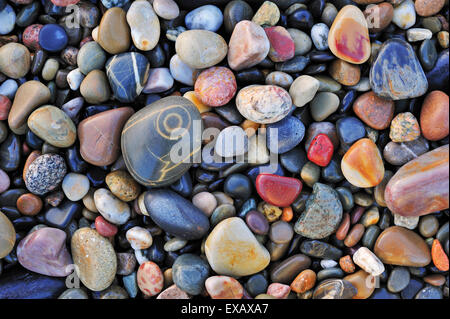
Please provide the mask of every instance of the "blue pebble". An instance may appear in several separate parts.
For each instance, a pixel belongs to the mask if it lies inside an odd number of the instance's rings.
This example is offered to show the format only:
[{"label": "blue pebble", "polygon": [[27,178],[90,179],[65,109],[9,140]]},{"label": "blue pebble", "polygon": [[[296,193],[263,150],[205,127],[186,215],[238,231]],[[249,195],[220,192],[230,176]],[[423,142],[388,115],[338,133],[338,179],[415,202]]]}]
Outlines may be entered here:
[{"label": "blue pebble", "polygon": [[39,44],[44,50],[52,52],[56,52],[60,51],[66,47],[68,43],[68,37],[66,32],[63,27],[57,24],[45,24],[42,28],[39,34]]},{"label": "blue pebble", "polygon": [[0,22],[1,20],[0,27],[0,35],[6,35],[10,33],[14,28],[16,20],[16,15],[12,7],[8,4],[6,4],[5,8],[0,9]]},{"label": "blue pebble", "polygon": [[182,290],[186,292],[191,295],[198,295],[202,292],[204,288],[204,284],[209,275],[209,264],[197,255],[191,254],[183,254],[176,259],[172,267],[172,274],[174,283]]},{"label": "blue pebble", "polygon": [[371,67],[369,76],[370,80],[370,85],[374,93],[381,97],[387,98],[393,100],[399,100],[417,97],[424,95],[427,91],[428,85],[427,79],[424,73],[421,65],[411,45],[402,39],[390,39],[384,42],[374,62]]},{"label": "blue pebble", "polygon": [[191,30],[196,29],[208,30],[214,32],[216,32],[221,26],[223,22],[223,15],[220,9],[213,5],[204,5],[188,13],[185,18],[185,24],[187,28]]},{"label": "blue pebble", "polygon": [[282,120],[268,126],[267,135],[267,145],[269,150],[274,153],[281,154],[285,153],[291,150],[296,146],[303,140],[305,133],[305,127],[303,123],[296,117],[292,116],[288,116]]},{"label": "blue pebble", "polygon": [[440,53],[436,62],[434,66],[426,75],[428,82],[429,86],[429,90],[442,90],[446,88],[448,83],[449,73],[449,48]]},{"label": "blue pebble", "polygon": [[114,7],[123,7],[130,1],[128,0],[101,0],[102,4],[108,9]]},{"label": "blue pebble", "polygon": [[0,85],[0,95],[4,95],[8,97],[11,101],[13,99],[18,88],[18,85],[16,81],[12,79],[8,79]]},{"label": "blue pebble", "polygon": [[366,133],[364,125],[360,120],[355,117],[345,117],[340,119],[336,123],[336,127],[338,136],[341,142],[341,143],[349,145],[364,137],[365,137]]},{"label": "blue pebble", "polygon": [[129,275],[123,277],[123,280],[124,286],[126,290],[131,298],[135,298],[136,297],[138,293],[138,289],[137,278],[136,272],[134,272]]},{"label": "blue pebble", "polygon": [[116,99],[124,103],[133,102],[137,96],[141,93],[143,87],[147,79],[150,66],[146,57],[140,53],[132,52],[126,52],[114,56],[107,61],[106,66],[106,73],[112,90]]}]

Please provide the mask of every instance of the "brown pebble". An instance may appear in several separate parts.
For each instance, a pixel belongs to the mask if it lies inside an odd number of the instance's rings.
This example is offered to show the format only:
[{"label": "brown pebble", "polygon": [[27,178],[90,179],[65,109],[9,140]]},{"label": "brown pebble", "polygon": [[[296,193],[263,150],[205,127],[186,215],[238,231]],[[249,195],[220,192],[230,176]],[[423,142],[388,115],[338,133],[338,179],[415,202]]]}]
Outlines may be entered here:
[{"label": "brown pebble", "polygon": [[346,237],[350,227],[350,215],[347,213],[345,213],[342,219],[341,223],[336,232],[336,238],[339,240],[344,240]]},{"label": "brown pebble", "polygon": [[429,140],[436,141],[445,138],[449,133],[449,96],[444,92],[436,90],[428,93],[423,103],[420,115],[420,126],[424,137]]},{"label": "brown pebble", "polygon": [[350,231],[346,237],[344,241],[345,246],[349,247],[353,247],[354,246],[359,242],[363,235],[365,230],[365,227],[361,224],[357,224],[353,226],[353,227]]},{"label": "brown pebble", "polygon": [[445,276],[444,276],[440,274],[432,274],[424,277],[424,281],[429,284],[435,286],[440,286],[444,285],[446,279]]},{"label": "brown pebble", "polygon": [[16,204],[17,208],[23,215],[30,216],[34,216],[40,212],[42,208],[43,204],[41,198],[33,194],[29,193],[25,194],[21,195],[17,200]]},{"label": "brown pebble", "polygon": [[359,82],[361,74],[360,73],[360,67],[339,59],[335,59],[330,65],[329,68],[329,72],[332,78],[338,82],[343,85],[350,86],[355,85]]},{"label": "brown pebble", "polygon": [[415,9],[418,15],[425,17],[431,16],[438,13],[443,7],[445,3],[445,0],[416,0],[415,3]]},{"label": "brown pebble", "polygon": [[353,109],[355,113],[364,123],[373,128],[377,130],[383,130],[389,127],[389,126],[394,114],[394,102],[390,100],[379,97],[372,91],[360,95],[355,101],[353,105]]}]

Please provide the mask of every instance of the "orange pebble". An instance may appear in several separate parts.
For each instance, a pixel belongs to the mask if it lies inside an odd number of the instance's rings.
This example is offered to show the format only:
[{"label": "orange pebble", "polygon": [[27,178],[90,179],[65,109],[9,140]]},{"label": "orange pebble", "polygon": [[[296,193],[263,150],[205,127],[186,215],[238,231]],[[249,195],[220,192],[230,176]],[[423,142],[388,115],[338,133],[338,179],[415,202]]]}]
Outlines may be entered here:
[{"label": "orange pebble", "polygon": [[254,135],[258,129],[260,125],[260,124],[254,122],[249,120],[244,120],[240,126],[246,133],[248,137],[250,137]]},{"label": "orange pebble", "polygon": [[27,179],[26,178],[26,173],[28,170],[28,168],[33,161],[38,158],[41,154],[41,152],[37,150],[34,150],[34,151],[30,153],[25,162],[23,172],[23,180]]},{"label": "orange pebble", "polygon": [[197,108],[200,113],[202,113],[207,112],[211,110],[211,108],[200,101],[195,94],[195,92],[193,91],[188,91],[182,96],[185,98],[186,98],[192,102]]},{"label": "orange pebble", "polygon": [[282,213],[281,220],[286,222],[290,222],[292,220],[293,216],[293,211],[291,207],[290,206],[288,207],[284,207]]},{"label": "orange pebble", "polygon": [[448,257],[443,249],[441,244],[440,244],[439,240],[435,239],[433,242],[431,252],[433,262],[436,267],[441,271],[448,271],[449,269],[449,261]]},{"label": "orange pebble", "polygon": [[309,269],[307,269],[303,271],[294,279],[290,286],[292,290],[293,291],[297,293],[303,293],[313,288],[315,284],[316,280],[316,273]]},{"label": "orange pebble", "polygon": [[343,271],[347,273],[353,273],[355,270],[355,266],[350,255],[346,255],[346,256],[340,258],[339,263],[340,266]]}]

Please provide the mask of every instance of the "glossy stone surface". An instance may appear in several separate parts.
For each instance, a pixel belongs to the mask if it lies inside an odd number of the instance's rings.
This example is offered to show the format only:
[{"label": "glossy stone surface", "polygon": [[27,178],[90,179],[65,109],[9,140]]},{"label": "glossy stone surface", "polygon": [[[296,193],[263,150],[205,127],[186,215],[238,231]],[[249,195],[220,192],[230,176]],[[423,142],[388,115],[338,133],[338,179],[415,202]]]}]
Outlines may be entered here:
[{"label": "glossy stone surface", "polygon": [[330,279],[324,281],[317,286],[314,291],[313,299],[350,299],[357,294],[357,290],[350,282],[346,280],[336,279]]},{"label": "glossy stone surface", "polygon": [[94,199],[95,205],[101,215],[108,221],[114,224],[121,225],[126,223],[130,217],[131,212],[129,206],[124,202],[118,199],[108,190],[103,188],[98,188],[94,193]]},{"label": "glossy stone surface", "polygon": [[221,26],[223,22],[223,15],[221,10],[217,7],[213,5],[205,5],[197,8],[191,11],[186,15],[185,20],[185,24],[187,28],[191,30],[194,29],[208,30],[209,31],[216,32]]},{"label": "glossy stone surface", "polygon": [[169,190],[150,190],[145,195],[144,203],[149,215],[156,224],[166,231],[181,238],[189,240],[202,238],[209,229],[210,225],[207,217],[196,207],[193,204],[174,192]]},{"label": "glossy stone surface", "polygon": [[55,278],[38,274],[21,269],[16,270],[18,271],[7,272],[0,277],[0,298],[5,299],[55,299],[66,289],[65,280],[61,278]]},{"label": "glossy stone surface", "polygon": [[59,25],[55,24],[47,24],[39,31],[39,45],[45,50],[52,52],[57,52],[65,48],[68,42],[68,37],[63,27]]},{"label": "glossy stone surface", "polygon": [[205,282],[205,287],[208,293],[212,299],[241,299],[243,295],[243,288],[241,284],[237,280],[232,277],[224,276],[213,276],[208,278]]},{"label": "glossy stone surface", "polygon": [[295,52],[294,42],[291,37],[288,31],[284,28],[280,26],[273,27],[268,27],[264,29],[265,32],[270,43],[270,48],[268,56],[273,62],[283,62],[288,60],[294,57],[294,50]]},{"label": "glossy stone surface", "polygon": [[308,149],[307,156],[310,161],[322,167],[326,167],[330,162],[333,155],[334,149],[332,142],[326,134],[320,133],[312,140]]},{"label": "glossy stone surface", "polygon": [[72,257],[76,268],[77,274],[84,285],[93,291],[100,291],[110,286],[114,279],[117,267],[117,258],[113,247],[107,239],[101,236],[94,230],[87,228],[81,228],[74,233],[71,240]]},{"label": "glossy stone surface", "polygon": [[266,57],[269,52],[270,46],[269,40],[263,28],[251,21],[244,20],[237,23],[234,29],[229,42],[228,57],[228,63],[231,69],[238,71],[244,69],[249,68],[261,62]]},{"label": "glossy stone surface", "polygon": [[286,177],[270,174],[259,174],[256,180],[256,188],[258,193],[263,200],[270,204],[281,207],[288,207],[297,197],[300,193],[302,188],[302,184],[300,180],[293,178]]},{"label": "glossy stone surface", "polygon": [[16,233],[13,225],[9,219],[0,211],[0,258],[4,258],[6,256],[11,252],[14,247],[16,239]]},{"label": "glossy stone surface", "polygon": [[203,259],[196,255],[190,254],[183,254],[176,259],[172,267],[172,275],[174,283],[182,290],[186,292],[191,295],[198,295],[202,292],[204,288],[205,282],[209,274],[210,268],[207,262]]},{"label": "glossy stone surface", "polygon": [[205,30],[188,30],[179,35],[176,40],[175,46],[176,52],[182,61],[191,67],[199,69],[213,66],[221,61],[227,55],[228,47],[223,37],[213,32]]},{"label": "glossy stone surface", "polygon": [[[375,289],[374,285],[375,283],[374,277],[369,274],[363,270],[359,270],[359,271],[353,274],[344,277],[344,280],[346,280],[350,282],[357,290],[357,294],[352,297],[354,299],[366,299],[370,297],[374,291]],[[368,282],[373,284],[373,286],[367,285]]]},{"label": "glossy stone surface", "polygon": [[381,155],[375,144],[369,138],[364,138],[354,143],[342,158],[341,165],[342,172],[346,179],[353,185],[360,187],[372,187],[378,185],[382,180],[384,176],[384,166]]},{"label": "glossy stone surface", "polygon": [[378,238],[376,242],[373,250],[383,263],[388,264],[403,266],[422,267],[428,265],[431,261],[430,249],[423,239],[414,232],[399,226],[392,226],[383,231]]},{"label": "glossy stone surface", "polygon": [[97,41],[102,47],[106,51],[111,54],[117,54],[125,51],[129,48],[130,44],[130,28],[126,20],[126,12],[122,8],[118,7],[112,7],[104,13],[98,27],[98,37]]},{"label": "glossy stone surface", "polygon": [[31,81],[27,81],[18,88],[8,116],[8,123],[13,132],[17,134],[23,134],[22,128],[26,123],[28,116],[34,109],[50,100],[50,91],[43,83],[33,80]]},{"label": "glossy stone surface", "polygon": [[295,279],[298,274],[304,270],[309,268],[311,264],[311,260],[308,256],[301,254],[295,254],[284,260],[271,270],[270,275],[270,279],[274,282],[280,283],[289,284]]},{"label": "glossy stone surface", "polygon": [[212,231],[206,240],[205,247],[205,252],[209,263],[215,272],[222,275],[235,276],[247,276],[258,272],[265,268],[270,262],[269,252],[259,243],[243,221],[243,220],[237,217],[231,217],[219,223]]},{"label": "glossy stone surface", "polygon": [[430,141],[435,141],[446,137],[449,133],[449,99],[448,95],[441,91],[433,91],[428,93],[423,103],[420,115],[420,126],[423,136]]},{"label": "glossy stone surface", "polygon": [[147,2],[133,2],[129,8],[126,15],[126,19],[131,31],[131,37],[135,46],[140,50],[145,51],[152,50],[158,43],[160,35],[160,22],[151,4]]},{"label": "glossy stone surface", "polygon": [[399,39],[391,39],[383,43],[377,57],[373,63],[370,70],[370,84],[372,89],[378,96],[394,100],[398,100],[417,97],[423,95],[426,91],[428,87],[428,82],[421,66],[410,44],[403,40]]},{"label": "glossy stone surface", "polygon": [[356,64],[361,64],[368,60],[370,55],[370,42],[367,23],[363,13],[356,6],[348,5],[341,9],[335,19],[330,29],[328,36],[328,45],[333,54],[345,61]]},{"label": "glossy stone surface", "polygon": [[365,93],[358,97],[353,104],[353,110],[355,113],[364,123],[377,130],[381,130],[385,129],[389,126],[394,114],[394,104],[391,100],[382,98],[378,96],[372,91]]},{"label": "glossy stone surface", "polygon": [[45,227],[31,233],[20,242],[17,248],[17,256],[20,264],[27,269],[36,272],[40,274],[57,277],[67,277],[72,271],[70,266],[72,263],[72,259],[66,246],[66,233],[60,229]]},{"label": "glossy stone surface", "polygon": [[386,161],[390,164],[400,166],[412,160],[425,153],[429,150],[429,143],[423,137],[419,137],[418,139],[408,142],[401,143],[389,142],[385,147],[383,151],[383,156]]},{"label": "glossy stone surface", "polygon": [[134,112],[132,108],[128,107],[114,109],[105,111],[88,117],[78,124],[78,137],[80,141],[80,152],[83,159],[91,164],[99,166],[110,165],[116,160],[119,155],[120,147],[120,136],[122,129],[129,118]]},{"label": "glossy stone surface", "polygon": [[[200,134],[194,128],[193,122],[199,123],[201,117],[196,107],[188,99],[173,96],[161,99],[136,112],[126,123],[122,132],[122,151],[125,163],[130,173],[139,183],[149,186],[163,186],[168,185],[179,179],[191,166],[192,159],[200,150],[198,143],[192,143],[196,139],[195,134]],[[170,157],[171,148],[177,143],[184,144],[190,151],[187,159],[180,158],[176,164]],[[173,131],[177,128],[183,128],[189,131],[189,144],[182,140],[184,134]],[[146,138],[135,138],[138,136],[142,137],[142,131],[147,132]]]},{"label": "glossy stone surface", "polygon": [[419,216],[428,214],[437,211],[448,208],[449,204],[448,179],[448,155],[449,157],[448,145],[444,145],[432,151],[428,152],[409,162],[402,166],[390,180],[386,187],[385,194],[385,199],[389,209],[393,212],[405,216]]},{"label": "glossy stone surface", "polygon": [[106,63],[106,72],[114,97],[121,102],[125,103],[134,101],[137,96],[141,93],[148,78],[149,70],[150,66],[146,57],[139,53],[131,52],[127,52],[111,57]]},{"label": "glossy stone surface", "polygon": [[27,124],[31,131],[48,143],[54,146],[63,148],[65,147],[69,147],[75,142],[76,136],[76,129],[74,124],[67,114],[56,107],[49,105],[40,107],[31,113],[28,119]]},{"label": "glossy stone surface", "polygon": [[297,118],[293,116],[288,116],[280,121],[273,124],[268,125],[267,132],[267,146],[270,151],[274,153],[281,154],[285,153],[291,150],[296,146],[302,141],[305,134],[305,127],[303,123]]}]

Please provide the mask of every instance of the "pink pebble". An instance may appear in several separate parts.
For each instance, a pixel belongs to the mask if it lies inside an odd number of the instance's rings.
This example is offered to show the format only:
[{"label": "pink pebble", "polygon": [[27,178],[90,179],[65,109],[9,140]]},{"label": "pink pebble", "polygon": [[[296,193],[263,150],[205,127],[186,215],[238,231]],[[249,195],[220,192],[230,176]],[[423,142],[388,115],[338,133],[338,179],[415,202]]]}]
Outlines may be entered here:
[{"label": "pink pebble", "polygon": [[9,189],[10,183],[10,179],[7,173],[0,169],[0,194]]},{"label": "pink pebble", "polygon": [[29,234],[22,240],[20,242],[17,248],[17,255],[19,263],[25,268],[34,272],[48,276],[59,277],[65,277],[72,273],[73,268],[69,266],[73,263],[69,252],[66,245],[66,233],[60,229],[48,227],[44,227]]},{"label": "pink pebble", "polygon": [[291,37],[288,31],[284,28],[280,26],[275,26],[273,27],[268,27],[264,29],[269,40],[270,44],[270,48],[268,56],[274,62],[283,62],[288,60],[294,57],[295,49],[294,42]]},{"label": "pink pebble", "polygon": [[163,288],[164,280],[163,274],[161,270],[157,264],[151,261],[147,261],[140,266],[137,273],[137,280],[138,286],[144,295],[149,296],[153,296],[161,292]]},{"label": "pink pebble", "polygon": [[270,284],[267,290],[267,294],[277,298],[280,299],[286,299],[288,296],[291,290],[290,286],[284,284],[278,283],[274,283]]},{"label": "pink pebble", "polygon": [[228,103],[236,93],[237,87],[235,76],[231,70],[225,67],[212,67],[201,72],[196,81],[194,87],[196,96],[206,105],[215,107],[224,105]]},{"label": "pink pebble", "polygon": [[243,295],[243,288],[241,284],[235,279],[231,277],[227,276],[213,276],[208,278],[205,282],[205,287],[208,293],[212,299],[242,299]]},{"label": "pink pebble", "polygon": [[156,299],[190,299],[190,296],[185,292],[179,288],[178,288],[175,284],[167,288],[158,295]]},{"label": "pink pebble", "polygon": [[0,120],[5,120],[9,117],[8,116],[11,106],[11,102],[9,98],[3,95],[0,95]]}]

